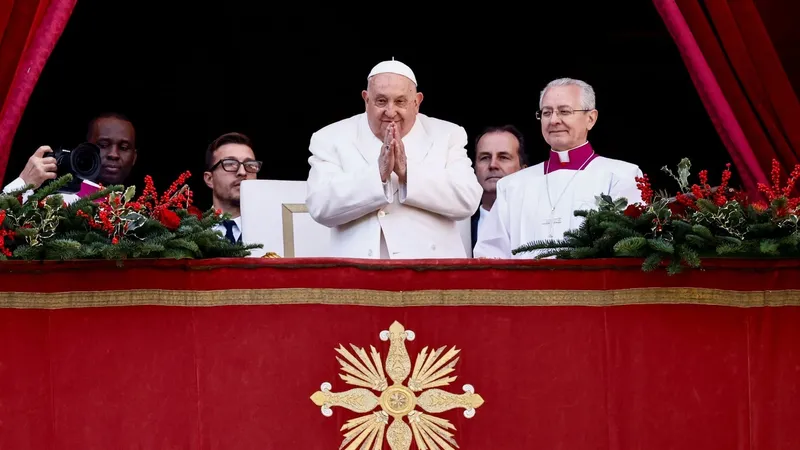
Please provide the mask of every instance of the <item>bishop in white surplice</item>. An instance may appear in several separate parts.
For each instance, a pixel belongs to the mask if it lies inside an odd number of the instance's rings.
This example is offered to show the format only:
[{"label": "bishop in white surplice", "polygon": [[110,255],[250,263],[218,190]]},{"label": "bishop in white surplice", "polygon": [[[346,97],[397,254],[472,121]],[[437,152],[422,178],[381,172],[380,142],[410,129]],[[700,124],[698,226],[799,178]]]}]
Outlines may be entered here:
[{"label": "bishop in white surplice", "polygon": [[[642,174],[637,166],[626,162],[598,156],[588,142],[582,146],[573,150],[576,158],[570,160],[565,167],[561,167],[559,156],[565,155],[551,150],[551,157],[547,161],[505,177],[497,182],[497,198],[481,230],[474,252],[474,257],[513,258],[532,258],[540,252],[520,253],[512,256],[512,250],[530,242],[551,239],[562,239],[565,231],[578,228],[583,218],[574,216],[574,210],[597,209],[596,197],[605,193],[613,198],[624,197],[631,203],[642,201],[634,179]],[[583,156],[588,151],[595,156]]]},{"label": "bishop in white surplice", "polygon": [[578,80],[560,79],[552,82],[543,90],[537,118],[542,121],[542,134],[551,147],[549,158],[543,162],[505,177],[497,182],[497,198],[478,236],[478,241],[473,251],[474,258],[533,258],[542,251],[512,254],[513,250],[529,242],[563,239],[565,232],[579,227],[583,219],[574,215],[575,210],[597,209],[597,197],[604,193],[615,199],[625,197],[629,204],[640,202],[641,198],[635,179],[642,176],[642,171],[634,164],[598,155],[588,140],[588,132],[596,122],[597,112],[594,108],[594,92],[589,85]]}]

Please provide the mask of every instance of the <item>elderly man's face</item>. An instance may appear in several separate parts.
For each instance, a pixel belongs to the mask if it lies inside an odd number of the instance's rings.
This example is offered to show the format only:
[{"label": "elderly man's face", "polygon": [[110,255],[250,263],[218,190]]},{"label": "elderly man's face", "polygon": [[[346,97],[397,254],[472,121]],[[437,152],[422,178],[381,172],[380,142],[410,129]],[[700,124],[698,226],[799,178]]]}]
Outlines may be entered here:
[{"label": "elderly man's face", "polygon": [[125,183],[137,159],[137,153],[135,143],[135,131],[133,126],[130,122],[116,118],[111,117],[97,119],[94,123],[90,134],[89,141],[97,145],[101,152],[101,169],[99,181],[108,185],[121,184]]},{"label": "elderly man's face", "polygon": [[597,114],[596,110],[585,112],[581,111],[580,87],[572,85],[549,88],[542,99],[542,111],[541,124],[543,137],[553,150],[560,151],[571,149],[586,143],[589,131],[596,124]]},{"label": "elderly man's face", "polygon": [[362,97],[365,102],[366,111],[371,131],[380,139],[384,139],[386,129],[390,123],[395,123],[402,138],[412,129],[424,95],[417,92],[414,83],[404,76],[390,73],[384,73],[372,77],[369,82],[368,89],[362,92]]},{"label": "elderly man's face", "polygon": [[475,169],[478,180],[486,193],[495,193],[497,181],[506,176],[522,169],[519,152],[519,142],[513,134],[504,131],[489,133],[481,137],[476,146],[476,158]]}]

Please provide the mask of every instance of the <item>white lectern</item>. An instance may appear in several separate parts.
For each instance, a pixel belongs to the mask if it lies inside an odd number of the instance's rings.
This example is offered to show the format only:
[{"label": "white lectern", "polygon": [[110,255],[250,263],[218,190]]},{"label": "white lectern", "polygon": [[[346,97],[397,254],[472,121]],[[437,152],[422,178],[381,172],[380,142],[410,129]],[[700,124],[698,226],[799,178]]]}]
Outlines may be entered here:
[{"label": "white lectern", "polygon": [[328,256],[328,245],[330,237],[330,229],[316,222],[310,216],[305,205],[306,181],[260,180],[246,180],[241,183],[240,191],[241,195],[242,243],[249,244],[256,243],[263,244],[263,248],[250,251],[252,257],[261,257],[267,252],[273,252],[282,257],[313,257]]}]

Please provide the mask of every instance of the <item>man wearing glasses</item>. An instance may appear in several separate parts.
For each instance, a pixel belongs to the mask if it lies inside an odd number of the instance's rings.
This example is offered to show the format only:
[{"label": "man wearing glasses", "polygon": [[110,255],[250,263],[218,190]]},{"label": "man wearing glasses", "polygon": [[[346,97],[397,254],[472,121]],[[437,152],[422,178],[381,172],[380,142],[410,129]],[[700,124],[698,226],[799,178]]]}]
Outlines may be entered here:
[{"label": "man wearing glasses", "polygon": [[242,181],[255,179],[262,166],[262,162],[255,159],[251,141],[247,136],[239,133],[227,133],[214,140],[207,149],[205,162],[207,169],[204,173],[204,180],[206,184],[212,191],[212,199],[213,207],[223,213],[229,213],[232,218],[218,225],[215,229],[222,232],[226,239],[233,243],[240,242],[242,233],[240,211],[240,185]]},{"label": "man wearing glasses", "polygon": [[550,82],[540,94],[540,109],[536,113],[545,140],[550,146],[549,159],[528,169],[506,176],[497,182],[495,203],[487,217],[485,226],[474,249],[474,257],[513,258],[533,258],[540,252],[512,255],[512,249],[533,241],[562,240],[565,231],[579,228],[583,218],[574,216],[574,210],[597,209],[596,197],[604,193],[614,198],[625,197],[629,204],[642,201],[634,178],[643,176],[639,167],[631,163],[599,156],[588,140],[588,133],[596,124],[598,112],[595,108],[595,94],[591,85],[579,80],[563,78]]}]

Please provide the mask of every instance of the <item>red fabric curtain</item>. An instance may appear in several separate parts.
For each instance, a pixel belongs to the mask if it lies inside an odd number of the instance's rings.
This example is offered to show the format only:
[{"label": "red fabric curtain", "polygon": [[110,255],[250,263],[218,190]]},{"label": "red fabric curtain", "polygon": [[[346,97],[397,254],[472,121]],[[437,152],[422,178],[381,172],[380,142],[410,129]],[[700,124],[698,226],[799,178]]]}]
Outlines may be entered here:
[{"label": "red fabric curtain", "polygon": [[13,138],[28,100],[49,56],[65,27],[77,0],[5,0],[0,3],[0,101],[2,101],[0,112],[0,180],[4,176]]},{"label": "red fabric curtain", "polygon": [[[787,173],[800,161],[800,104],[760,15],[753,0],[654,0],[655,5],[676,42],[699,93],[748,190],[755,193],[755,182],[764,181],[774,158],[779,161]],[[783,9],[798,9],[787,4]]]}]

